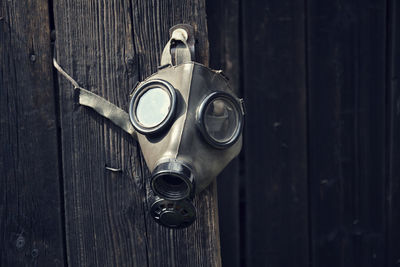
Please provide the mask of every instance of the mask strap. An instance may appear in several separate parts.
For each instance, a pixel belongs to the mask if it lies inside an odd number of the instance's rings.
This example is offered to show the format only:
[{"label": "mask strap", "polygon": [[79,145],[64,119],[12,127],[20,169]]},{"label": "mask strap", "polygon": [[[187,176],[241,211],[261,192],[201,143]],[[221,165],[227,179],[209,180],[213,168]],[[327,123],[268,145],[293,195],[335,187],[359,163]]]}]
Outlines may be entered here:
[{"label": "mask strap", "polygon": [[126,132],[136,138],[136,132],[130,122],[129,114],[120,108],[96,94],[93,93],[79,86],[79,84],[69,75],[64,71],[54,57],[53,64],[59,73],[63,75],[66,79],[70,81],[74,88],[79,94],[79,104],[89,107],[93,109],[98,113],[104,117],[108,119],[121,128]]},{"label": "mask strap", "polygon": [[159,66],[164,66],[169,64],[175,66],[184,63],[192,61],[192,54],[188,44],[188,33],[185,29],[181,28],[177,28],[171,33],[171,38],[166,45],[163,51],[161,59],[161,65]]}]

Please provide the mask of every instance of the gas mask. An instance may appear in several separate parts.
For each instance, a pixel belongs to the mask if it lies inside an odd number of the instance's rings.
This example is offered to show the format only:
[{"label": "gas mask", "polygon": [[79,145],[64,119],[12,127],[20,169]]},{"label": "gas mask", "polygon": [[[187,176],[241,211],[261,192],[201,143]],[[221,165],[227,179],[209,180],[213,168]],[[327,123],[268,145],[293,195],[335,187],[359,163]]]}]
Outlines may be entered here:
[{"label": "gas mask", "polygon": [[192,61],[194,50],[193,30],[190,26],[181,24],[173,27],[170,32],[171,37],[164,49],[159,70],[137,85],[131,95],[129,110],[129,120],[124,112],[103,99],[94,101],[93,94],[79,87],[80,91],[80,103],[94,109],[136,137],[140,145],[147,166],[151,173],[150,182],[151,188],[154,194],[150,210],[152,217],[159,223],[167,227],[180,228],[188,226],[196,219],[196,210],[192,203],[194,196],[208,186],[233,158],[239,154],[242,146],[242,133],[244,112],[243,101],[234,95],[229,86],[227,81],[220,71],[212,70],[205,66]]}]

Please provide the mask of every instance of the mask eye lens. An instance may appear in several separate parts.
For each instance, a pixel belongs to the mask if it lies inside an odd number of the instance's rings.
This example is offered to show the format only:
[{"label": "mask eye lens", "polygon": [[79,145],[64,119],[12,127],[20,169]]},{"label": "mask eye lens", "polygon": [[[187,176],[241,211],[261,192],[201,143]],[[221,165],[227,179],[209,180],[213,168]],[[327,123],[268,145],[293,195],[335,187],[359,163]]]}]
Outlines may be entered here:
[{"label": "mask eye lens", "polygon": [[212,93],[206,97],[200,105],[197,114],[197,124],[199,129],[203,136],[209,143],[217,148],[224,148],[229,146],[236,142],[241,133],[243,121],[243,116],[239,100],[232,95],[225,92],[218,91]]},{"label": "mask eye lens", "polygon": [[230,140],[234,134],[238,124],[238,112],[234,109],[233,104],[226,100],[221,98],[217,98],[210,102],[207,107],[205,112],[204,119],[204,125],[208,134],[214,139],[218,142],[225,142]]},{"label": "mask eye lens", "polygon": [[154,127],[160,124],[167,116],[169,112],[171,105],[171,101],[169,95],[166,91],[161,88],[156,87],[148,90],[139,98],[138,103],[136,109],[136,116],[139,123],[146,127]]},{"label": "mask eye lens", "polygon": [[168,127],[173,120],[176,107],[176,93],[172,85],[165,81],[156,79],[158,80],[152,80],[145,82],[135,90],[130,103],[129,114],[131,122],[136,131],[145,135],[153,135],[162,131]]}]

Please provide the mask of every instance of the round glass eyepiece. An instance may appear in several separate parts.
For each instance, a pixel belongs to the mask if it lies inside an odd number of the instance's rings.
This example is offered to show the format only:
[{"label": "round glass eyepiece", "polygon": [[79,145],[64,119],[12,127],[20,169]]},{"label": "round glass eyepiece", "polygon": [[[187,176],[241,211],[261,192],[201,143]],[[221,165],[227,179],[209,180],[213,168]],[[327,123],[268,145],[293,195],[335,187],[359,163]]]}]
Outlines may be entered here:
[{"label": "round glass eyepiece", "polygon": [[138,99],[138,103],[136,109],[136,116],[139,123],[146,127],[154,127],[160,124],[167,116],[171,107],[171,100],[169,95],[166,91],[159,87],[151,88],[141,95],[142,96]]},{"label": "round glass eyepiece", "polygon": [[204,125],[208,134],[212,138],[218,142],[225,142],[231,139],[234,134],[238,124],[239,115],[237,110],[234,108],[232,103],[223,98],[216,98],[208,104],[205,111],[204,120]]},{"label": "round glass eyepiece", "polygon": [[166,128],[172,120],[175,113],[176,103],[176,93],[174,88],[168,82],[161,80],[152,80],[142,84],[139,88],[136,89],[132,97],[129,110],[130,119],[133,126],[139,133],[146,134],[154,134],[159,132]]},{"label": "round glass eyepiece", "polygon": [[200,106],[197,116],[198,125],[205,139],[212,145],[219,148],[223,148],[231,145],[236,142],[241,133],[243,121],[243,116],[240,103],[235,97],[225,92],[214,92],[205,98]]}]

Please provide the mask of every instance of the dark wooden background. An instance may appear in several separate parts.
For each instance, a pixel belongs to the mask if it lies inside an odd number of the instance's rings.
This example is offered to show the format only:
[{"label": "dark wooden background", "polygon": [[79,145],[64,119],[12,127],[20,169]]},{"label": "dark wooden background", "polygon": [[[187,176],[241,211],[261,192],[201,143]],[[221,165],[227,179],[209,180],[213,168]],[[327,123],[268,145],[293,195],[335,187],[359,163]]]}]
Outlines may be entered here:
[{"label": "dark wooden background", "polygon": [[207,7],[211,66],[225,69],[238,91],[244,96],[247,110],[244,148],[240,157],[218,179],[218,190],[222,259],[223,266],[242,267],[276,266],[364,267],[400,266],[400,82],[400,4],[394,0],[336,0],[330,1],[308,0],[269,0],[263,1],[219,0],[207,2]]},{"label": "dark wooden background", "polygon": [[[227,0],[110,1],[36,0],[18,1],[0,0],[0,266],[221,266],[236,267],[279,267],[306,266],[337,267],[400,266],[400,83],[400,4],[395,0],[336,0],[330,1],[306,0],[271,0],[261,1]],[[184,230],[170,230],[157,225],[148,214],[148,173],[137,143],[119,129],[90,110],[77,106],[71,85],[52,69],[53,48],[60,64],[84,87],[102,96],[126,110],[132,86],[156,70],[161,51],[167,40],[169,27],[181,22],[192,24],[197,31],[197,60],[226,72],[235,91],[245,99],[247,109],[243,151],[218,178],[217,187],[215,183],[194,200],[200,214],[195,224]],[[105,167],[123,168],[121,173],[110,173]]]}]

